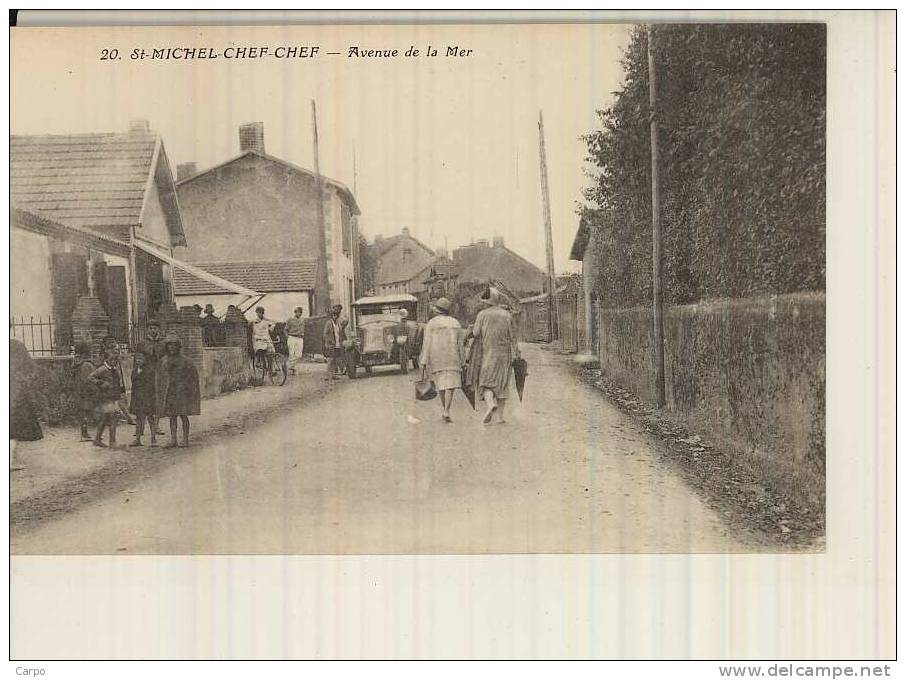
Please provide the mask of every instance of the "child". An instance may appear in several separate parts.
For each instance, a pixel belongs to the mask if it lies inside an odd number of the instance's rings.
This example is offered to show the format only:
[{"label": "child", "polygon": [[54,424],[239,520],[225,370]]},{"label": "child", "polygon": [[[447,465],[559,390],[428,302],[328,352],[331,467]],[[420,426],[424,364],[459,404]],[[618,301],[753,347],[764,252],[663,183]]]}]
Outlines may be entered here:
[{"label": "child", "polygon": [[89,379],[96,367],[91,363],[91,346],[85,342],[78,342],[75,347],[75,355],[72,368],[73,372],[74,394],[80,419],[80,427],[81,441],[86,442],[93,441],[88,431],[89,423],[93,420],[95,405],[95,394],[94,388]]},{"label": "child", "polygon": [[[128,405],[126,401],[124,392],[123,397],[117,403],[117,418],[131,425],[136,423],[128,411]],[[102,348],[105,353],[109,349],[116,350],[119,357],[119,350],[120,346],[118,340],[111,336],[107,336],[102,343]],[[118,360],[118,367],[120,382],[124,384],[124,379],[122,363]]]},{"label": "child", "polygon": [[97,447],[108,447],[101,439],[105,428],[109,429],[109,447],[116,447],[116,431],[120,407],[118,402],[125,397],[125,392],[121,377],[117,349],[108,346],[105,351],[105,362],[95,370],[88,379],[90,383],[97,390],[99,402],[96,411],[98,427],[93,443]]},{"label": "child", "polygon": [[165,354],[157,365],[156,382],[157,415],[161,417],[168,416],[170,423],[170,440],[166,447],[177,447],[177,418],[183,423],[183,439],[180,445],[185,447],[189,446],[189,415],[200,415],[200,385],[197,371],[192,362],[181,353],[181,341],[175,333],[168,333],[164,341]]},{"label": "child", "polygon": [[155,370],[147,360],[146,354],[141,351],[137,351],[134,356],[134,365],[131,377],[131,389],[130,412],[135,416],[136,424],[135,437],[130,446],[142,446],[142,440],[146,419],[149,426],[151,447],[156,447],[156,424],[154,416],[156,405]]}]

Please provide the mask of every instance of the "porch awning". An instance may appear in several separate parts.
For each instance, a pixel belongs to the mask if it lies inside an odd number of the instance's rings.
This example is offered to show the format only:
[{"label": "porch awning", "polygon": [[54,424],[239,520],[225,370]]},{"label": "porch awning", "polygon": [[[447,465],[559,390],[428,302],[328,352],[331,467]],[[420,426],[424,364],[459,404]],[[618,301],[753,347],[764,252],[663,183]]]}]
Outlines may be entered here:
[{"label": "porch awning", "polygon": [[142,241],[135,240],[135,247],[158,259],[186,272],[198,278],[235,293],[249,297],[259,297],[263,294],[220,277],[198,267],[172,257]]}]

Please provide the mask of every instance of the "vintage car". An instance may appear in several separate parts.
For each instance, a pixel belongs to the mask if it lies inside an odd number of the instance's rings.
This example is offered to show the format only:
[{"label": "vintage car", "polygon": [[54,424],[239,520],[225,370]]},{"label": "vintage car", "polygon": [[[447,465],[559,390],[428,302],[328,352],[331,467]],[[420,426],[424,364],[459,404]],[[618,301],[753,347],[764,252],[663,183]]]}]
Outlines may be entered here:
[{"label": "vintage car", "polygon": [[423,328],[416,322],[417,300],[414,296],[406,294],[390,295],[360,298],[353,305],[355,332],[348,341],[347,354],[347,371],[350,378],[356,378],[358,367],[364,367],[366,373],[371,374],[373,366],[398,365],[401,373],[407,373],[410,363],[417,368]]}]

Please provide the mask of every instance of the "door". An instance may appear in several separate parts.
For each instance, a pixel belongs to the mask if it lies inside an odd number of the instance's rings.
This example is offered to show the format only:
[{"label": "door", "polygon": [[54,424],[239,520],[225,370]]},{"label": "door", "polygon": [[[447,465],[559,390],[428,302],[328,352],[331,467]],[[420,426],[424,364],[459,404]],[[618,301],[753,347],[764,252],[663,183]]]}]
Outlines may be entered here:
[{"label": "door", "polygon": [[106,271],[106,286],[107,312],[110,319],[110,329],[111,335],[121,342],[125,343],[129,342],[128,325],[128,300],[126,270],[126,266],[107,266]]},{"label": "door", "polygon": [[51,288],[52,286],[53,313],[55,328],[55,350],[59,353],[68,354],[72,341],[72,316],[78,297],[88,295],[88,267],[86,255],[65,252],[52,254]]}]

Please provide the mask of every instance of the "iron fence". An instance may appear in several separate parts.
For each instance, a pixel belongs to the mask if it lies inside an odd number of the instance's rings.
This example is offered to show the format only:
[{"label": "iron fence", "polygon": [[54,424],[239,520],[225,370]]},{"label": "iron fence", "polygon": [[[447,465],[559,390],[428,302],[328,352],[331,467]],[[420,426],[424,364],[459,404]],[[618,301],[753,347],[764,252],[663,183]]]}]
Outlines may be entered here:
[{"label": "iron fence", "polygon": [[37,356],[44,356],[65,355],[71,353],[71,339],[67,333],[57,325],[56,321],[52,317],[14,316],[10,318],[10,338],[22,342],[31,354]]}]

